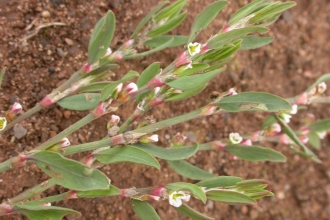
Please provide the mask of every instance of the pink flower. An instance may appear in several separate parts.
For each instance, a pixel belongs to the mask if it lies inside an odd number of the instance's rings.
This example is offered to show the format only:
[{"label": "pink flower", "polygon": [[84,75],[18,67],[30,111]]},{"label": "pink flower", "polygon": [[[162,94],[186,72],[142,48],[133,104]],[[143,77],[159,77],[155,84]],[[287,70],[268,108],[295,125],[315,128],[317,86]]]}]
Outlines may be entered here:
[{"label": "pink flower", "polygon": [[70,146],[70,140],[69,142],[68,138],[64,138],[58,143],[62,144],[60,146],[60,148],[64,148],[68,146]]},{"label": "pink flower", "polygon": [[243,141],[239,144],[247,146],[252,146],[252,141],[249,139],[247,139]]},{"label": "pink flower", "polygon": [[151,89],[158,87],[160,87],[164,85],[164,82],[163,82],[159,79],[156,77],[152,78],[147,84],[147,87]]},{"label": "pink flower", "polygon": [[182,52],[182,54],[181,52],[178,58],[175,62],[175,66],[178,67],[183,66],[181,65],[189,64],[191,61],[189,57],[188,59],[186,52]]},{"label": "pink flower", "polygon": [[235,88],[231,88],[230,90],[229,88],[227,95],[232,96],[232,95],[236,95],[238,93],[233,89]]},{"label": "pink flower", "polygon": [[276,123],[275,123],[271,125],[270,125],[268,129],[267,130],[267,135],[270,136],[274,136],[280,133],[281,132],[281,128],[280,124]]},{"label": "pink flower", "polygon": [[136,84],[134,83],[129,83],[124,90],[125,91],[126,91],[128,95],[130,95],[136,93],[138,90],[138,88]]},{"label": "pink flower", "polygon": [[301,105],[305,105],[308,104],[308,94],[305,92],[303,93],[296,99],[296,103]]}]

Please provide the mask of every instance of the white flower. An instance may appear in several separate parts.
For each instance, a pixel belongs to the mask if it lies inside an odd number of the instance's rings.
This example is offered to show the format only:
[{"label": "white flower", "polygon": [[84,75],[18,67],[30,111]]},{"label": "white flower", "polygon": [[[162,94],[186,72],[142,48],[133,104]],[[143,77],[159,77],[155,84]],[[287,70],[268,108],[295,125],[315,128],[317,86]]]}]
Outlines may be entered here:
[{"label": "white flower", "polygon": [[292,111],[291,109],[290,114],[296,114],[298,110],[298,106],[295,104],[292,105]]},{"label": "white flower", "polygon": [[242,141],[242,137],[238,134],[240,133],[230,133],[229,138],[229,139],[232,145],[233,144],[238,144]]},{"label": "white flower", "polygon": [[285,113],[281,113],[279,116],[284,122],[289,123],[292,116],[289,114]]},{"label": "white flower", "polygon": [[197,42],[193,43],[189,43],[188,46],[188,51],[191,56],[193,56],[199,53],[200,53],[201,49],[201,44]]},{"label": "white flower", "polygon": [[322,132],[318,132],[316,133],[320,139],[324,139],[327,133],[326,131]]},{"label": "white flower", "polygon": [[326,82],[323,82],[317,85],[317,90],[318,94],[323,94],[325,91],[327,87],[328,86],[324,83]]},{"label": "white flower", "polygon": [[186,201],[187,203],[190,199],[190,195],[182,191],[178,191],[178,192],[175,191],[173,192],[169,195],[169,201],[170,205],[174,206],[175,207],[180,207],[182,204],[182,200]]},{"label": "white flower", "polygon": [[7,121],[5,117],[0,117],[0,131],[4,129],[6,127],[7,123]]}]

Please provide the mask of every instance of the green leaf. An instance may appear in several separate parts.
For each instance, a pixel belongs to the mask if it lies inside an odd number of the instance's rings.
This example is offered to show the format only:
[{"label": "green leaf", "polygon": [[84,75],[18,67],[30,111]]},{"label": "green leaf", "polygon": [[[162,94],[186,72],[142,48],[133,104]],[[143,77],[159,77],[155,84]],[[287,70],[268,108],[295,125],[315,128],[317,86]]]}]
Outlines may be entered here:
[{"label": "green leaf", "polygon": [[318,135],[316,134],[318,133],[313,132],[309,132],[308,135],[308,143],[313,147],[316,149],[319,149],[317,150],[321,149],[321,141]]},{"label": "green leaf", "polygon": [[283,110],[291,110],[291,105],[285,100],[277,96],[271,94],[260,92],[245,92],[235,95],[223,98],[218,103],[214,103],[224,110],[229,112],[252,111],[257,111],[255,110],[262,111],[273,112]]},{"label": "green leaf", "polygon": [[158,47],[158,45],[161,45],[167,42],[173,38],[173,40],[170,45],[167,46],[170,47],[175,47],[186,44],[187,40],[188,40],[188,36],[174,35],[161,35],[163,36],[159,36],[146,41],[145,43],[144,41],[144,45],[152,47]]},{"label": "green leaf", "polygon": [[180,207],[176,208],[175,209],[181,213],[191,218],[191,219],[198,220],[212,220],[215,218],[209,217],[203,214],[192,208],[186,204],[183,203]]},{"label": "green leaf", "polygon": [[245,6],[236,12],[230,19],[228,23],[229,26],[233,26],[231,25],[235,24],[243,18],[251,14],[257,8],[263,3],[266,1],[264,0],[256,0]]},{"label": "green leaf", "polygon": [[141,164],[153,167],[160,169],[160,166],[158,162],[153,156],[146,152],[138,148],[130,146],[125,146],[121,147],[113,148],[103,150],[93,154],[99,162],[106,164],[109,164],[121,162],[127,162]]},{"label": "green leaf", "polygon": [[154,77],[159,73],[160,66],[160,62],[155,62],[150,65],[143,71],[138,79],[136,85],[137,83],[138,88],[140,88],[145,85]]},{"label": "green leaf", "polygon": [[161,220],[154,208],[147,202],[134,199],[132,199],[131,202],[132,207],[135,213],[136,213],[140,220]]},{"label": "green leaf", "polygon": [[113,13],[114,12],[109,11],[106,15],[99,20],[94,28],[91,38],[89,42],[88,51],[88,62],[89,64],[93,64],[97,61],[102,57],[104,56],[108,48],[109,47],[114,34],[115,26],[115,17]]},{"label": "green leaf", "polygon": [[168,184],[164,187],[170,190],[177,191],[183,190],[185,191],[189,191],[193,195],[198,198],[205,204],[207,199],[205,194],[203,190],[199,187],[194,184],[182,182],[178,182],[174,183]]},{"label": "green leaf", "polygon": [[2,69],[0,73],[0,89],[2,84],[2,83],[4,75],[5,75],[6,71],[6,67],[2,68]]},{"label": "green leaf", "polygon": [[168,148],[163,148],[150,144],[139,143],[132,145],[135,147],[145,151],[161,159],[168,160],[181,160],[192,156],[196,153],[198,149],[198,145],[196,145],[189,147]]},{"label": "green leaf", "polygon": [[94,82],[96,83],[92,83],[87,86],[83,87],[78,90],[80,92],[95,92],[102,91],[102,89],[108,85],[114,83],[112,82]]},{"label": "green leaf", "polygon": [[228,151],[232,154],[242,159],[250,161],[265,161],[280,162],[284,162],[286,161],[286,157],[280,153],[274,150],[268,148],[264,148],[259,146],[255,146],[237,145],[230,145],[226,146],[226,148],[227,152]]},{"label": "green leaf", "polygon": [[207,44],[207,46],[211,49],[218,49],[231,42],[245,37],[247,34],[257,32],[261,34],[263,33],[267,33],[268,31],[268,29],[263,27],[246,27],[244,28],[238,29],[230,31],[225,33],[221,33],[221,34],[211,39]]},{"label": "green leaf", "polygon": [[244,36],[241,46],[240,50],[247,50],[259,48],[269,44],[274,40],[274,37],[262,37],[250,35],[249,35],[245,37]]},{"label": "green leaf", "polygon": [[27,216],[29,219],[34,220],[62,220],[64,216],[71,214],[80,214],[80,213],[74,210],[69,209],[60,207],[52,206],[43,206],[39,205],[37,206],[31,205],[17,204],[14,206],[14,210],[17,211],[22,214]]},{"label": "green leaf", "polygon": [[82,111],[87,110],[91,110],[97,107],[97,106],[100,101],[100,99],[101,95],[97,93],[85,93],[81,94],[75,95],[68,97],[64,98],[57,102],[57,104],[63,108],[71,110],[77,110]]},{"label": "green leaf", "polygon": [[102,197],[106,197],[120,195],[121,193],[121,191],[117,188],[111,185],[109,188],[110,189],[100,190],[82,191],[78,191],[77,194],[80,199],[80,197],[89,198]]},{"label": "green leaf", "polygon": [[319,162],[321,162],[320,161],[314,153],[304,145],[295,133],[287,124],[288,123],[283,122],[279,117],[274,114],[273,116],[275,117],[278,122],[282,127],[283,132],[289,136],[293,142],[303,149],[307,156],[312,158],[314,161]]},{"label": "green leaf", "polygon": [[185,5],[186,4],[186,0],[179,0],[170,5],[163,9],[156,15],[154,19],[157,23],[163,20],[168,20],[177,16],[181,11]]},{"label": "green leaf", "polygon": [[125,55],[125,57],[124,57],[126,60],[131,59],[133,59],[149,55],[153,53],[157,52],[166,48],[173,42],[173,38],[171,39],[165,43],[151,50],[146,51],[141,53],[129,55]]},{"label": "green leaf", "polygon": [[210,66],[206,64],[192,64],[192,68],[188,68],[183,71],[180,73],[176,73],[176,75],[178,75],[180,77],[186,76],[190,75],[194,73],[200,72],[208,68]]},{"label": "green leaf", "polygon": [[220,177],[216,177],[209,179],[204,180],[197,183],[196,184],[197,186],[209,188],[213,188],[224,187],[233,186],[243,180],[239,177],[229,176],[218,176]]},{"label": "green leaf", "polygon": [[147,36],[151,38],[157,37],[170,31],[176,27],[181,24],[181,23],[185,18],[187,14],[186,12],[183,13],[167,21],[163,24],[152,30],[153,31],[148,32]]},{"label": "green leaf", "polygon": [[139,73],[135,71],[131,70],[123,76],[122,79],[118,80],[117,82],[123,83],[128,81],[134,78],[139,76]]},{"label": "green leaf", "polygon": [[219,189],[217,190],[208,191],[206,194],[208,199],[221,202],[230,204],[234,205],[241,204],[239,205],[248,204],[255,204],[256,202],[255,200],[241,193],[233,191],[230,191],[222,190]]},{"label": "green leaf", "polygon": [[184,100],[196,95],[197,94],[204,90],[206,88],[206,84],[205,84],[198,86],[194,89],[193,89],[179,93],[169,97],[170,98],[165,99],[165,101],[175,101]]},{"label": "green leaf", "polygon": [[277,122],[277,120],[271,115],[267,117],[264,121],[261,127],[263,129],[265,129],[273,124]]},{"label": "green leaf", "polygon": [[42,170],[49,176],[55,179],[56,183],[57,184],[67,188],[79,191],[85,191],[99,189],[108,189],[110,185],[110,181],[105,174],[96,169],[91,168],[82,164],[78,162],[64,157],[58,153],[47,151],[41,151],[36,153],[35,153],[29,157],[36,163],[38,167]]},{"label": "green leaf", "polygon": [[214,70],[207,73],[199,74],[191,76],[185,76],[167,83],[166,84],[171,87],[176,89],[183,90],[183,91],[195,89],[200,86],[203,85],[208,82],[217,75],[226,69],[226,67],[222,67],[224,68]]},{"label": "green leaf", "polygon": [[198,34],[200,30],[205,29],[218,14],[228,3],[227,1],[217,1],[213,3],[212,3],[205,8],[201,13],[197,15],[195,19],[191,29],[191,33],[188,40],[188,43],[192,42],[194,39]]},{"label": "green leaf", "polygon": [[251,23],[255,23],[262,22],[262,21],[277,15],[286,10],[296,5],[296,3],[294,2],[286,2],[279,4],[275,4],[274,7],[272,7],[269,9],[261,13],[259,12],[255,13],[257,14],[248,21]]},{"label": "green leaf", "polygon": [[108,85],[104,87],[101,93],[100,101],[106,101],[114,91],[119,84],[120,84],[119,82],[115,82],[115,83],[108,84]]},{"label": "green leaf", "polygon": [[330,130],[330,120],[329,118],[327,119],[319,120],[312,124],[309,128],[311,131],[316,132],[324,132]]},{"label": "green leaf", "polygon": [[180,175],[191,179],[194,180],[203,180],[208,179],[214,177],[214,174],[212,174],[201,169],[195,166],[194,166],[187,162],[183,160],[179,160],[175,161],[167,161],[173,170]]},{"label": "green leaf", "polygon": [[306,91],[307,92],[309,92],[320,83],[322,82],[326,82],[330,80],[330,74],[326,74],[322,75],[319,79],[318,77],[318,80],[311,85]]},{"label": "green leaf", "polygon": [[105,71],[113,69],[118,67],[120,65],[114,64],[105,64],[101,66],[100,66],[97,68],[85,74],[84,75],[85,78],[89,76],[93,76],[92,75],[94,76],[99,74]]},{"label": "green leaf", "polygon": [[208,53],[205,54],[201,56],[201,59],[205,62],[216,62],[220,60],[223,60],[231,56],[237,51],[240,49],[241,45],[242,39],[241,39],[226,45],[220,49],[212,50]]},{"label": "green leaf", "polygon": [[147,24],[150,19],[151,19],[153,15],[157,13],[162,7],[169,3],[169,1],[163,1],[165,2],[160,2],[155,8],[148,13],[149,14],[145,16],[138,25],[135,30],[131,36],[131,38],[136,38],[138,33],[143,27],[143,26]]}]

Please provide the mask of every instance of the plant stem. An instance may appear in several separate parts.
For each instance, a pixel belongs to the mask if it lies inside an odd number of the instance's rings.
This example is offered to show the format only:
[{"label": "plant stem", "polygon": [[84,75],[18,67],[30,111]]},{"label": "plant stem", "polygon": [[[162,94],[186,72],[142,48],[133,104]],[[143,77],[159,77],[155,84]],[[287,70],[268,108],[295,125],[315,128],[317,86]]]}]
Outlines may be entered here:
[{"label": "plant stem", "polygon": [[66,148],[65,147],[65,151],[64,155],[68,155],[75,154],[81,152],[90,151],[88,150],[93,150],[104,147],[109,146],[111,146],[112,140],[111,142],[112,138],[105,138],[105,139],[98,141],[88,143],[84,144],[70,146]]},{"label": "plant stem", "polygon": [[28,199],[33,197],[50,188],[55,185],[56,185],[55,180],[56,179],[50,179],[42,183],[35,186],[34,187],[27,190],[15,197],[9,200],[10,203],[13,204],[20,202],[20,201]]},{"label": "plant stem", "polygon": [[1,134],[13,127],[15,125],[27,118],[34,114],[42,109],[42,108],[39,104],[39,102],[37,105],[30,109],[26,112],[22,114],[18,117],[6,125],[6,126],[1,132],[0,130],[0,134]]},{"label": "plant stem", "polygon": [[35,150],[44,150],[48,148],[62,140],[62,139],[66,137],[74,132],[92,121],[97,118],[91,113],[90,113],[83,118],[67,128],[49,140],[47,141],[35,148]]},{"label": "plant stem", "polygon": [[11,170],[13,168],[11,159],[8,159],[7,161],[0,163],[0,173],[4,172],[5,171]]}]

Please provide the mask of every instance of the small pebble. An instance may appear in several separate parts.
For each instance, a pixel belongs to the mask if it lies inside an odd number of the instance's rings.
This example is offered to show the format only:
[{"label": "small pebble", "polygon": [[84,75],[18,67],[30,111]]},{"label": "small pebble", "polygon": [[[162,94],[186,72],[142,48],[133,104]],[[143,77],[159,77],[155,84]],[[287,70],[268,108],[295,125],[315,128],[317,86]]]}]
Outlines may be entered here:
[{"label": "small pebble", "polygon": [[42,17],[45,18],[50,18],[51,16],[49,11],[43,11],[41,14]]},{"label": "small pebble", "polygon": [[71,46],[74,45],[74,41],[68,38],[65,38],[64,40],[66,43],[67,44]]}]

